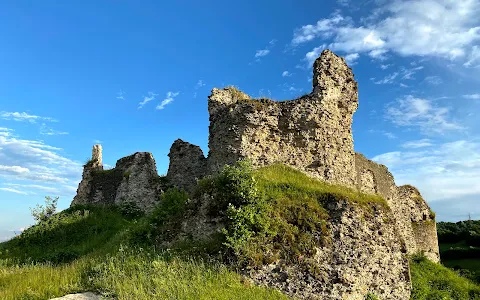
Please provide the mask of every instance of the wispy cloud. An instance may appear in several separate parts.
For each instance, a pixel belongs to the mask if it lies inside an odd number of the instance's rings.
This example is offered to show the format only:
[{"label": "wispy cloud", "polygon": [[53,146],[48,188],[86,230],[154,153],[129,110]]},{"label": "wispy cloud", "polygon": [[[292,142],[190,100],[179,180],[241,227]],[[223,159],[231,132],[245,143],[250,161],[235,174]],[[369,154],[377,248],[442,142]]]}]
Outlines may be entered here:
[{"label": "wispy cloud", "polygon": [[[469,67],[479,67],[480,65],[480,47],[476,45],[477,46],[473,46],[471,51],[466,62],[465,61],[464,66]],[[478,31],[478,26],[477,29]]]},{"label": "wispy cloud", "polygon": [[444,82],[443,81],[439,76],[428,76],[426,77],[425,77],[424,81],[430,84],[434,85],[438,85]]},{"label": "wispy cloud", "polygon": [[398,72],[394,72],[394,73],[388,75],[383,78],[383,79],[375,81],[375,78],[370,79],[376,84],[392,84],[399,74]]},{"label": "wispy cloud", "polygon": [[293,74],[289,73],[289,71],[286,71],[282,72],[282,77],[289,77]]},{"label": "wispy cloud", "polygon": [[316,47],[306,54],[304,60],[305,60],[307,64],[307,68],[311,68],[316,59],[320,56],[321,52],[327,48],[327,46],[328,45],[324,44],[322,46]]},{"label": "wispy cloud", "polygon": [[391,64],[381,64],[380,67],[382,70],[385,70],[392,66]]},{"label": "wispy cloud", "polygon": [[423,66],[420,66],[412,68],[408,68],[402,67],[401,69],[402,79],[411,80],[416,79],[412,76],[415,74],[420,70],[424,69],[424,67]]},{"label": "wispy cloud", "polygon": [[12,188],[0,187],[0,191],[10,192],[13,193],[25,195],[28,195],[28,193]]},{"label": "wispy cloud", "polygon": [[205,87],[205,82],[204,84],[203,80],[198,80],[198,81],[195,86],[195,89],[198,89],[203,87],[204,85]]},{"label": "wispy cloud", "polygon": [[49,127],[44,123],[40,126],[40,134],[49,136],[60,135],[65,135],[69,134],[68,132],[55,130]]},{"label": "wispy cloud", "polygon": [[331,18],[321,19],[316,24],[310,25],[306,25],[294,31],[294,35],[291,44],[294,46],[300,45],[300,44],[311,41],[318,37],[326,38],[331,37],[334,33],[335,29],[339,24],[343,24],[348,23],[346,19],[337,13],[334,13]]},{"label": "wispy cloud", "polygon": [[348,65],[353,65],[357,62],[355,61],[361,56],[357,53],[352,53],[350,54],[349,54],[344,57],[346,62],[347,62]]},{"label": "wispy cloud", "polygon": [[3,111],[1,112],[0,113],[0,118],[1,118],[5,120],[12,120],[21,122],[25,122],[36,123],[36,122],[41,120],[45,121],[56,122],[56,120],[52,118],[48,117],[44,117],[36,115],[34,115],[24,112],[7,112]]},{"label": "wispy cloud", "polygon": [[464,98],[469,99],[480,99],[480,94],[470,94],[466,95],[463,95]]},{"label": "wispy cloud", "polygon": [[0,136],[0,176],[4,182],[13,181],[29,181],[59,184],[70,186],[76,186],[81,176],[82,168],[81,163],[73,161],[61,155],[61,148],[51,146],[41,141],[20,139],[12,136]]},{"label": "wispy cloud", "polygon": [[449,108],[436,105],[432,100],[413,97],[412,95],[408,95],[393,102],[387,105],[386,114],[386,118],[396,125],[408,127],[417,127],[424,133],[429,134],[431,133],[442,134],[448,131],[455,131],[464,129],[463,127],[452,120],[449,115]]},{"label": "wispy cloud", "polygon": [[255,58],[263,57],[269,54],[270,52],[270,50],[266,49],[262,49],[264,50],[257,50],[255,54]]},{"label": "wispy cloud", "polygon": [[161,103],[162,104],[157,105],[156,109],[159,110],[165,109],[163,108],[175,100],[173,99],[179,95],[179,92],[174,92],[168,91],[166,97]]},{"label": "wispy cloud", "polygon": [[480,185],[477,184],[480,180],[480,144],[476,142],[472,141],[459,140],[441,144],[435,144],[429,140],[412,141],[406,145],[406,151],[397,151],[385,153],[375,156],[373,160],[386,165],[393,174],[398,185],[410,183],[417,186],[428,201],[435,201],[443,199],[455,199],[455,201],[460,201],[462,197],[469,195],[476,195],[480,198]]},{"label": "wispy cloud", "polygon": [[423,139],[419,140],[415,140],[406,142],[401,145],[404,148],[410,149],[414,149],[428,147],[433,146],[433,144],[431,140],[429,139]]},{"label": "wispy cloud", "polygon": [[149,102],[155,99],[158,94],[156,94],[152,92],[148,92],[148,96],[143,96],[143,101],[140,102],[138,108],[139,109],[143,108],[143,106],[147,104]]},{"label": "wispy cloud", "polygon": [[121,91],[117,93],[117,95],[116,99],[123,100],[125,100],[125,97],[126,93],[122,91]]}]

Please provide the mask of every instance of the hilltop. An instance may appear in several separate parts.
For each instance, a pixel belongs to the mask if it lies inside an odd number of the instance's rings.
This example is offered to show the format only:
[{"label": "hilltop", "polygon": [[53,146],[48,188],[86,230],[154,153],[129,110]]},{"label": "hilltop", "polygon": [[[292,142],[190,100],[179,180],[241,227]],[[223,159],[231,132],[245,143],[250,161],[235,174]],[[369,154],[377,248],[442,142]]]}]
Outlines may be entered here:
[{"label": "hilltop", "polygon": [[[358,106],[358,87],[351,69],[341,57],[326,49],[315,62],[313,68],[312,92],[297,99],[279,102],[266,99],[253,99],[235,88],[213,89],[208,101],[210,117],[208,157],[196,146],[181,140],[174,141],[169,153],[170,163],[167,176],[158,176],[154,157],[149,152],[138,152],[118,160],[114,168],[107,171],[102,165],[102,146],[94,145],[91,159],[85,165],[76,195],[70,208],[43,221],[0,247],[3,269],[0,284],[8,288],[3,296],[43,299],[77,291],[93,291],[121,299],[181,298],[220,299],[275,299],[284,298],[319,299],[473,299],[480,297],[480,288],[473,283],[440,266],[435,215],[417,189],[411,185],[397,186],[386,166],[380,165],[355,152],[351,127],[354,114]],[[45,272],[54,278],[49,284],[44,276]],[[11,285],[14,281],[21,282],[16,289]]]}]

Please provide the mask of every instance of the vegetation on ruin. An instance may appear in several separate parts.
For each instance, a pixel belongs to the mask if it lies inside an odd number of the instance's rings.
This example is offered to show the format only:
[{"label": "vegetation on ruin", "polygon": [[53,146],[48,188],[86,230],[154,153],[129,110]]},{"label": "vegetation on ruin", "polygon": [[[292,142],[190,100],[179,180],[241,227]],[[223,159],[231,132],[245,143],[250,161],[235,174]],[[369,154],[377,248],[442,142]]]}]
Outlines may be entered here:
[{"label": "vegetation on ruin", "polygon": [[[278,291],[257,286],[236,272],[238,267],[252,267],[271,262],[281,257],[306,268],[315,276],[314,264],[310,264],[313,246],[329,243],[327,222],[329,215],[324,205],[330,201],[346,200],[359,205],[368,215],[370,207],[386,208],[384,200],[377,196],[367,195],[344,187],[326,184],[311,178],[289,167],[275,165],[253,171],[249,163],[245,161],[226,168],[216,176],[208,177],[200,182],[197,193],[207,193],[214,199],[208,209],[210,215],[223,219],[226,226],[213,241],[179,244],[162,247],[162,241],[172,239],[179,231],[186,214],[197,205],[186,192],[171,188],[166,191],[153,211],[146,216],[132,201],[119,206],[76,206],[55,214],[50,214],[12,240],[0,244],[0,299],[47,299],[81,291],[92,291],[120,299],[289,299]],[[411,260],[411,273],[413,282],[412,299],[480,299],[480,287],[456,272],[417,256]],[[378,299],[372,294],[368,294],[365,299]]]}]

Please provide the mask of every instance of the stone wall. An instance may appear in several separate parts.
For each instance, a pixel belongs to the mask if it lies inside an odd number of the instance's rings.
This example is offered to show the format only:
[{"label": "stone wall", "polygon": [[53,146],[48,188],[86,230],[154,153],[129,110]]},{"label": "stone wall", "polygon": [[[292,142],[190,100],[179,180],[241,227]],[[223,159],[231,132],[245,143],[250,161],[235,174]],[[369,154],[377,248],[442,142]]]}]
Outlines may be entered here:
[{"label": "stone wall", "polygon": [[361,154],[357,153],[355,162],[357,177],[357,185],[358,189],[365,192],[376,193],[385,198],[391,209],[397,224],[397,228],[401,236],[404,240],[409,254],[415,254],[422,251],[431,261],[439,262],[439,253],[435,217],[425,200],[421,196],[417,189],[411,186],[405,186],[397,187],[392,176],[387,167],[369,160]]},{"label": "stone wall", "polygon": [[162,191],[162,187],[158,178],[155,161],[151,153],[145,152],[138,152],[134,154],[118,160],[115,167],[110,170],[104,170],[102,163],[102,147],[99,145],[94,145],[92,152],[92,158],[84,167],[81,181],[71,205],[84,204],[98,204],[102,205],[121,204],[125,202],[135,202],[141,210],[148,211],[153,208],[157,202]]},{"label": "stone wall", "polygon": [[210,116],[209,139],[209,153],[208,160],[209,172],[215,172],[226,164],[231,164],[242,158],[249,158],[256,168],[278,162],[284,163],[305,172],[311,176],[325,181],[350,186],[355,186],[355,160],[351,127],[353,113],[357,110],[358,101],[357,84],[354,79],[351,69],[346,65],[345,60],[329,51],[325,51],[315,62],[313,70],[313,92],[295,100],[279,102],[263,99],[253,100],[247,95],[233,88],[213,89],[208,102]]},{"label": "stone wall", "polygon": [[191,144],[180,139],[178,139],[172,144],[169,155],[170,161],[167,177],[173,186],[191,192],[196,186],[198,179],[201,179],[206,173],[206,167],[207,161],[200,147]]}]

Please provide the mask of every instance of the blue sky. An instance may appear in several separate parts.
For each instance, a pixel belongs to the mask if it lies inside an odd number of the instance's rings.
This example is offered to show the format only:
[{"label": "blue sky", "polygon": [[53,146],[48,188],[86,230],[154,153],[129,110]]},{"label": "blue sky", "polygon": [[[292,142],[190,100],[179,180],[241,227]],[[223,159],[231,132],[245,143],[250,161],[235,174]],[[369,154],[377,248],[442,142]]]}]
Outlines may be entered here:
[{"label": "blue sky", "polygon": [[81,165],[90,157],[92,144],[100,142],[104,150],[104,163],[113,166],[117,159],[138,151],[152,151],[160,174],[166,173],[168,166],[168,152],[173,140],[180,138],[198,145],[207,153],[208,133],[207,98],[212,88],[234,85],[254,97],[265,96],[277,100],[292,99],[311,91],[312,62],[326,47],[347,58],[359,84],[359,108],[354,117],[353,131],[356,151],[388,166],[399,184],[410,183],[419,188],[441,220],[464,220],[470,212],[473,218],[480,218],[480,122],[477,116],[480,106],[480,0],[348,1],[295,1],[279,0],[272,6],[270,1],[142,1],[67,1],[13,1],[0,3],[0,241],[33,223],[28,209],[43,201],[44,195],[60,196],[60,209],[69,207],[81,176]]}]

